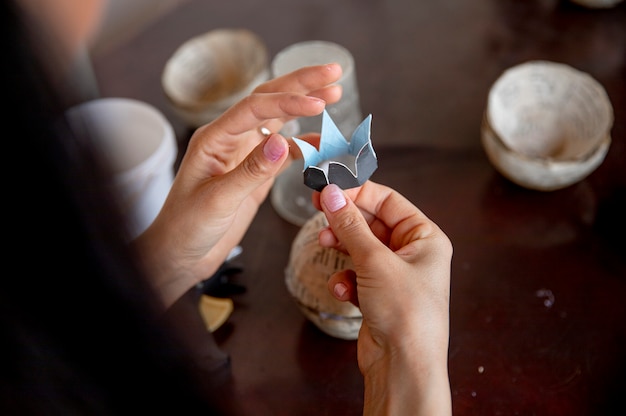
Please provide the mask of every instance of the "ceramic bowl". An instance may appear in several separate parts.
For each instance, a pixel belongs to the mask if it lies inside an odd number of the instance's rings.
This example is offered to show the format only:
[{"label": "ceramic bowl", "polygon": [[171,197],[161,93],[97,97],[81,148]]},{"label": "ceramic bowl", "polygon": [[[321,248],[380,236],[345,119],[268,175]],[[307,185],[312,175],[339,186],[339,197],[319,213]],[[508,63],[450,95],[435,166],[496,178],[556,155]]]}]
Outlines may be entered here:
[{"label": "ceramic bowl", "polygon": [[333,249],[321,247],[318,243],[317,237],[320,230],[327,226],[326,218],[322,212],[318,212],[309,219],[300,230],[293,241],[288,262],[285,273],[285,281],[287,289],[304,316],[322,331],[332,337],[349,340],[357,339],[362,323],[362,315],[360,309],[349,302],[342,302],[335,299],[328,291],[327,282],[330,276],[335,272],[353,267],[350,257],[343,253]]},{"label": "ceramic bowl", "polygon": [[216,29],[190,39],[181,45],[167,61],[162,73],[161,82],[165,94],[177,115],[190,126],[197,127],[215,119],[231,106],[249,94],[260,84],[270,78],[269,61],[267,49],[264,43],[256,34],[244,29]]},{"label": "ceramic bowl", "polygon": [[499,77],[490,90],[481,130],[482,144],[489,159],[498,171],[513,182],[530,189],[548,191],[567,187],[585,178],[602,163],[611,143],[610,131],[613,123],[613,109],[607,94],[603,87],[589,75],[564,64],[545,61],[531,61],[508,69]]}]

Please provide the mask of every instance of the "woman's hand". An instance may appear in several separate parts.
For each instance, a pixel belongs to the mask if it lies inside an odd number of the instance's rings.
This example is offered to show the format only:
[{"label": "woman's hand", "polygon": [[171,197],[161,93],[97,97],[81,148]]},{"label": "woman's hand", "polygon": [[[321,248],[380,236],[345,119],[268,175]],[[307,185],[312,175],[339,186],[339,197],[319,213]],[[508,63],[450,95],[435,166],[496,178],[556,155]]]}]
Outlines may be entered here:
[{"label": "woman's hand", "polygon": [[[273,184],[273,179],[291,160],[289,142],[277,133],[265,138],[259,128],[264,127],[273,132],[279,131],[285,122],[296,117],[319,115],[327,104],[335,102],[342,96],[340,87],[332,84],[341,77],[341,68],[337,63],[304,68],[262,84],[250,95],[235,105],[213,122],[201,127],[193,134],[169,194],[161,211],[153,223],[135,242],[141,252],[153,284],[161,295],[166,306],[171,304],[195,284],[212,275],[219,267],[233,247],[239,243]],[[311,141],[320,138],[314,135],[302,137]]]},{"label": "woman's hand", "polygon": [[336,248],[350,254],[355,269],[335,273],[328,281],[329,291],[339,300],[352,302],[361,308],[363,322],[358,339],[358,362],[365,379],[365,414],[438,414],[450,414],[451,406],[447,364],[449,329],[449,294],[452,247],[446,235],[414,205],[394,190],[372,182],[366,182],[362,187],[349,190],[346,194],[335,185],[330,185],[314,195],[314,203],[325,212],[330,226],[320,232],[319,241],[322,246]]}]

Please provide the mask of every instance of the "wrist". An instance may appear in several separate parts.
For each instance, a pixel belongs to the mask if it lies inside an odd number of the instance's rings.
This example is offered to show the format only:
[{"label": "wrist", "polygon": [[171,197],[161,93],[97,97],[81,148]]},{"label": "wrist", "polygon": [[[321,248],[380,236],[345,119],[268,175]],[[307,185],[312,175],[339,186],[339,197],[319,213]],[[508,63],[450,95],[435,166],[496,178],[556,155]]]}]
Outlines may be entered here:
[{"label": "wrist", "polygon": [[451,414],[451,397],[447,361],[447,342],[443,351],[430,352],[422,350],[418,347],[412,348],[408,346],[383,354],[381,359],[371,365],[363,372],[365,388],[364,399],[364,415],[444,415]]},{"label": "wrist", "polygon": [[138,254],[139,261],[147,281],[159,298],[164,308],[168,308],[189,290],[193,285],[197,283],[194,278],[190,273],[186,273],[180,266],[171,256],[172,250],[168,247],[162,244],[162,240],[154,237],[153,230],[149,229],[130,243]]}]

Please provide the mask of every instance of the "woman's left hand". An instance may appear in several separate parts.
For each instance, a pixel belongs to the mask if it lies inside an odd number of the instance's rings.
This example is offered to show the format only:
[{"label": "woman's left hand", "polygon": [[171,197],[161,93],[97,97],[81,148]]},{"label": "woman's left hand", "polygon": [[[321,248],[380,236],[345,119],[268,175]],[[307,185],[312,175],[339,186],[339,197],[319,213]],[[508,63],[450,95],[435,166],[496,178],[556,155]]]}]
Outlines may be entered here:
[{"label": "woman's left hand", "polygon": [[[264,127],[273,132],[279,131],[285,122],[293,118],[320,114],[327,103],[337,102],[341,95],[340,86],[332,85],[341,75],[341,68],[337,63],[304,68],[262,84],[250,95],[235,105],[213,122],[201,127],[193,134],[169,194],[160,213],[148,229],[133,242],[139,247],[151,280],[167,307],[194,285],[212,275],[222,263],[230,251],[239,243],[269,191],[275,177],[291,160],[289,142],[277,133],[265,138],[260,129]],[[302,137],[315,142],[316,135]]]}]

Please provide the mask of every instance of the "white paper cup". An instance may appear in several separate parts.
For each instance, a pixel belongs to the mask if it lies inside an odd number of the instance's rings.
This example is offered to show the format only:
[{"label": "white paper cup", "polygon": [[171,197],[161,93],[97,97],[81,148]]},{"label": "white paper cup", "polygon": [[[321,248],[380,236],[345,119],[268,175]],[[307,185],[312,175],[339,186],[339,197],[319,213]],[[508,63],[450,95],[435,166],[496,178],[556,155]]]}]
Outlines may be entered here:
[{"label": "white paper cup", "polygon": [[92,139],[97,150],[112,169],[112,185],[119,195],[122,208],[127,215],[131,239],[140,234],[150,225],[160,210],[170,190],[174,177],[174,165],[178,151],[174,132],[170,123],[158,109],[142,101],[124,98],[100,98],[78,105],[69,111],[70,121],[78,128],[84,128]]}]

